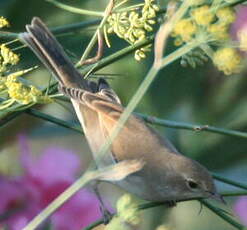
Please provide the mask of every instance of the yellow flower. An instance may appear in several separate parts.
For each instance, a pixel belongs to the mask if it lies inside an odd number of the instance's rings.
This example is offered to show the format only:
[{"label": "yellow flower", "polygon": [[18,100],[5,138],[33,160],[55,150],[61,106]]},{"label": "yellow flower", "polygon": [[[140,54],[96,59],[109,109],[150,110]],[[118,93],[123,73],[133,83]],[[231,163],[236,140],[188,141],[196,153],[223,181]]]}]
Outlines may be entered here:
[{"label": "yellow flower", "polygon": [[[155,4],[155,0],[146,0],[141,10],[141,12],[136,10],[113,13],[108,17],[106,26],[104,28],[104,33],[106,42],[109,47],[110,45],[107,34],[114,32],[118,37],[122,38],[132,45],[143,40],[147,37],[147,33],[151,32],[153,30],[153,26],[156,22],[157,11],[159,11],[159,7]],[[139,61],[146,56],[145,52],[148,50],[139,50],[135,52],[135,59]]]},{"label": "yellow flower", "polygon": [[222,48],[216,51],[213,56],[213,61],[215,65],[218,69],[222,71],[227,75],[229,75],[233,73],[239,73],[241,69],[241,57],[237,51],[235,49],[226,47],[227,48]]},{"label": "yellow flower", "polygon": [[2,58],[1,65],[4,65],[9,64],[14,65],[18,63],[19,61],[19,56],[12,51],[4,44],[3,43],[0,47],[0,53]]},{"label": "yellow flower", "polygon": [[236,16],[234,11],[233,8],[227,7],[226,7],[219,9],[216,13],[216,15],[220,21],[220,22],[225,24],[229,24],[235,21]]},{"label": "yellow flower", "polygon": [[32,102],[44,103],[46,104],[52,102],[52,100],[49,96],[45,95],[42,95],[42,91],[41,91],[34,86],[32,84],[31,86],[25,85],[19,81],[18,82],[18,77],[34,69],[36,67],[28,69],[19,71],[8,75],[5,82],[4,83],[7,88],[9,97],[22,104],[28,104]]},{"label": "yellow flower", "polygon": [[32,102],[32,97],[29,92],[28,88],[24,87],[22,83],[18,82],[7,82],[5,83],[8,89],[8,91],[9,97],[17,101],[22,104],[30,104],[28,103]]},{"label": "yellow flower", "polygon": [[122,218],[124,221],[133,225],[137,225],[140,221],[139,212],[137,208],[137,204],[133,198],[130,194],[124,194],[117,202],[117,212],[118,216]]},{"label": "yellow flower", "polygon": [[197,29],[196,25],[189,19],[180,19],[182,20],[178,21],[173,30],[172,35],[172,36],[176,37],[177,36],[181,37],[181,39],[185,42],[189,41],[195,33]]},{"label": "yellow flower", "polygon": [[203,25],[204,26],[208,25],[214,20],[214,16],[210,10],[209,6],[207,5],[205,5],[194,9],[191,11],[191,15],[196,23],[199,25]]},{"label": "yellow flower", "polygon": [[217,40],[225,40],[229,39],[228,27],[224,24],[216,23],[211,25],[207,28],[207,29],[210,34],[212,34],[213,37]]},{"label": "yellow flower", "polygon": [[238,32],[237,36],[239,40],[240,44],[240,49],[243,51],[247,51],[247,29],[245,28],[244,28]]},{"label": "yellow flower", "polygon": [[7,21],[8,20],[3,17],[0,17],[0,28],[7,27],[9,27],[9,22]]}]

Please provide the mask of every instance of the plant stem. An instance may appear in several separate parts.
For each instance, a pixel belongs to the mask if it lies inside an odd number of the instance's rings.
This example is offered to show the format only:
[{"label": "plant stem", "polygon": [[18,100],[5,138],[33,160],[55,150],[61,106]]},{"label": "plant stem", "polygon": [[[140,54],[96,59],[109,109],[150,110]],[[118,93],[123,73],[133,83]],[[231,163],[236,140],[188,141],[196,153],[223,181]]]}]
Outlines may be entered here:
[{"label": "plant stem", "polygon": [[[100,23],[100,22],[99,18],[98,20],[90,20],[82,22],[74,23],[61,26],[55,27],[54,27],[50,29],[53,33],[58,35],[59,34],[68,32],[75,31],[85,28],[89,27],[90,26],[96,25]],[[4,31],[0,31],[0,38],[9,39],[14,39],[18,38],[19,33],[8,32]]]},{"label": "plant stem", "polygon": [[[166,205],[166,203],[164,202],[146,202],[144,203],[139,205],[138,208],[139,210],[143,210],[151,208],[154,208],[160,206]],[[221,195],[229,197],[230,196],[234,196],[247,195],[247,192],[245,191],[234,191],[232,192],[222,192]],[[85,228],[82,230],[91,230],[103,223],[103,219],[100,219],[95,222],[89,225]],[[190,199],[193,200],[197,200],[195,199]],[[183,200],[186,201],[190,201],[188,200]],[[180,201],[178,202],[182,202],[184,201]]]},{"label": "plant stem", "polygon": [[[197,132],[209,132],[221,134],[231,136],[243,138],[247,138],[247,133],[239,131],[227,129],[220,128],[206,125],[199,125],[182,122],[173,121],[169,120],[161,119],[154,116],[150,116],[145,114],[138,113],[134,113],[140,117],[146,122],[155,125],[172,128],[189,130]],[[49,115],[34,109],[28,109],[28,114],[39,118],[56,124],[62,126],[80,133],[83,133],[82,129],[81,129],[79,124],[75,125],[73,125],[70,123],[55,117],[51,115]],[[215,175],[215,179],[220,179],[218,178],[220,177]],[[0,126],[2,125],[0,122]]]},{"label": "plant stem", "polygon": [[35,109],[28,109],[24,112],[26,113],[33,116],[44,120],[47,121],[51,122],[58,125],[75,131],[81,134],[83,134],[83,132],[80,126],[81,125],[74,125],[61,119],[55,117],[41,112]]},{"label": "plant stem", "polygon": [[230,224],[236,228],[240,230],[244,230],[245,228],[245,227],[231,218],[219,209],[216,207],[210,204],[208,201],[204,200],[200,200],[201,203],[217,215]]},{"label": "plant stem", "polygon": [[135,113],[147,122],[151,124],[158,125],[171,128],[183,129],[187,130],[191,130],[197,132],[205,132],[203,131],[221,134],[225,135],[238,137],[243,138],[247,138],[247,133],[245,132],[238,131],[234,130],[220,128],[207,125],[200,125],[192,124],[184,122],[180,122],[162,119],[156,117],[143,114],[139,113]]},{"label": "plant stem", "polygon": [[247,190],[247,185],[242,183],[233,181],[229,179],[225,178],[215,174],[213,174],[213,177],[217,180],[218,180],[227,184],[233,185],[233,186],[241,188]]},{"label": "plant stem", "polygon": [[243,196],[247,195],[247,191],[245,190],[243,191],[237,191],[233,192],[235,191],[231,192],[230,191],[226,192],[222,192],[221,195],[225,197],[239,196]]},{"label": "plant stem", "polygon": [[136,50],[153,42],[154,38],[152,35],[151,37],[146,40],[144,40],[135,44],[136,45],[132,45],[120,50],[121,51],[116,52],[113,54],[100,60],[96,63],[85,67],[80,71],[82,75],[84,75],[89,72],[92,68],[96,71],[101,69],[110,64],[117,61],[123,57],[126,56]]},{"label": "plant stem", "polygon": [[70,6],[66,4],[64,4],[54,0],[45,0],[50,3],[51,3],[56,6],[67,11],[78,14],[87,15],[91,16],[102,17],[104,16],[104,12],[93,11],[89,10],[82,9]]},{"label": "plant stem", "polygon": [[89,56],[89,54],[91,51],[97,40],[97,37],[98,33],[103,27],[107,19],[109,14],[111,11],[113,7],[114,2],[113,0],[109,0],[109,2],[103,14],[103,18],[93,36],[84,52],[81,58],[78,63],[77,63],[75,67],[79,67],[83,65],[83,61]]},{"label": "plant stem", "polygon": [[100,219],[96,221],[84,228],[83,230],[91,230],[100,225],[104,223],[104,220],[102,219]]}]

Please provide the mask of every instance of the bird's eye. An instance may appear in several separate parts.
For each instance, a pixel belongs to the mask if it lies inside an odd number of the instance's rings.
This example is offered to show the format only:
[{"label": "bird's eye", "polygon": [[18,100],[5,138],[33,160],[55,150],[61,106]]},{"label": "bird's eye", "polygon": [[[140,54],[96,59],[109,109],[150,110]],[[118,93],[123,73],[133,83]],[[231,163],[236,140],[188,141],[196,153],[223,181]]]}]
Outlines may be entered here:
[{"label": "bird's eye", "polygon": [[188,181],[187,179],[187,184],[189,188],[193,190],[198,188],[199,186],[197,183],[190,179]]}]

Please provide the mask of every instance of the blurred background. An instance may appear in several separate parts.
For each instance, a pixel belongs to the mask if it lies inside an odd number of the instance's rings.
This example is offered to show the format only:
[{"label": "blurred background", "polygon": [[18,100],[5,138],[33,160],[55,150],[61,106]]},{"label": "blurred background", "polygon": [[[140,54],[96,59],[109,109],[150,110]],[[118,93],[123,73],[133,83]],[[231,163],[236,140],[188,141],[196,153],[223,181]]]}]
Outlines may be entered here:
[{"label": "blurred background", "polygon": [[[201,67],[181,67],[180,61],[176,61],[160,72],[136,109],[137,112],[155,116],[160,118],[197,124],[202,124],[243,131],[247,131],[247,87],[246,68],[241,74],[226,76],[222,73],[217,71],[210,61]],[[27,114],[23,114],[0,129],[0,170],[5,175],[20,175],[22,170],[19,160],[20,146],[17,140],[19,134],[27,135],[29,145],[33,154],[39,154],[49,146],[58,146],[62,148],[70,149],[79,155],[85,170],[91,159],[89,148],[83,136],[78,133],[48,122],[44,122]],[[159,131],[170,139],[180,152],[198,161],[214,172],[233,180],[246,183],[247,169],[247,143],[245,139],[206,132],[199,132],[157,127]],[[8,30],[12,32],[23,32],[26,24],[30,23],[32,17],[39,16],[48,26],[53,27],[96,18],[71,13],[58,8],[44,0],[0,0],[0,15],[6,17],[12,26]],[[140,62],[135,61],[132,54],[127,56],[99,71],[100,74],[119,74],[108,81],[122,100],[125,106],[129,101],[152,64],[152,51],[147,58]],[[170,229],[188,230],[201,229],[199,230],[220,229],[229,230],[234,228],[205,208],[200,212],[200,205],[197,201],[180,203],[173,209],[170,223],[165,222]],[[77,32],[60,35],[58,39],[69,53],[73,61],[79,59],[91,37],[95,28],[91,27]],[[20,68],[26,68],[35,65],[39,65],[38,69],[30,73],[27,78],[32,80],[36,85],[46,86],[51,76],[29,49],[25,48],[17,51],[21,56]],[[78,123],[70,103],[64,103],[64,107],[55,103],[44,106],[35,106],[44,112],[73,123]],[[160,207],[144,211],[146,224],[142,229],[147,230],[154,229],[164,221],[166,209]],[[81,1],[67,0],[62,2],[81,8],[103,11],[107,1],[91,1],[87,0]],[[123,192],[119,189],[107,184],[101,186],[104,196],[113,205]],[[115,36],[110,36],[112,48],[105,49],[104,56],[111,54],[128,44]],[[217,183],[220,191],[232,191],[236,188]],[[231,207],[236,198],[227,198],[227,206],[221,206],[231,212]],[[171,41],[166,52],[170,52],[174,48]]]}]

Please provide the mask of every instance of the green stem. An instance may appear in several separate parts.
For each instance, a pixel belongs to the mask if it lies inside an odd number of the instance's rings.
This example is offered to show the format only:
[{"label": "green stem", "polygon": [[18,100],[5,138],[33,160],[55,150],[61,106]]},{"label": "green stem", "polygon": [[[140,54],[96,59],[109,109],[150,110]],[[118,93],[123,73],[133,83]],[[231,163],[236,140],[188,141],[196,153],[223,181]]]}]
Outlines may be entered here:
[{"label": "green stem", "polygon": [[[68,32],[75,31],[85,28],[89,27],[90,26],[96,25],[100,23],[100,22],[99,18],[98,20],[90,20],[82,22],[70,24],[65,25],[56,27],[50,29],[53,33],[58,35],[59,34]],[[8,32],[4,31],[0,31],[0,38],[9,39],[14,39],[18,38],[19,33]]]},{"label": "green stem", "polygon": [[223,4],[222,3],[222,7],[233,7],[240,4],[247,2],[246,0],[238,0],[233,2],[231,1],[228,2],[228,1]]},{"label": "green stem", "polygon": [[1,112],[0,110],[0,127],[2,127],[9,122],[16,118],[22,113],[21,111],[13,112]]},{"label": "green stem", "polygon": [[102,219],[100,219],[96,221],[84,228],[83,230],[91,230],[100,225],[104,223],[104,220]]},{"label": "green stem", "polygon": [[153,36],[146,40],[144,40],[134,45],[129,46],[113,54],[98,61],[97,63],[90,65],[87,66],[82,69],[81,74],[84,75],[88,72],[93,68],[95,72],[96,71],[99,70],[112,63],[115,62],[125,56],[126,56],[136,50],[153,42],[154,38]]},{"label": "green stem", "polygon": [[[243,138],[247,138],[247,133],[245,132],[238,131],[220,128],[215,127],[206,125],[201,125],[191,124],[183,122],[180,122],[162,119],[156,117],[143,114],[139,113],[135,113],[136,115],[140,117],[146,122],[154,125],[158,125],[171,128],[190,130],[197,132],[205,132],[203,131],[221,134],[231,136]],[[83,132],[79,125],[73,125],[70,123],[39,111],[34,109],[28,109],[28,114],[39,118],[56,124],[62,126],[80,133],[84,133]],[[68,102],[69,100],[65,98],[62,97],[64,101]],[[215,175],[215,179],[220,179],[218,178],[220,177]]]},{"label": "green stem", "polygon": [[209,132],[221,134],[231,136],[243,138],[247,138],[247,133],[245,132],[238,131],[234,130],[220,128],[207,125],[199,125],[182,122],[173,121],[162,119],[156,117],[138,113],[135,113],[147,122],[151,124],[158,125],[171,128],[183,129],[187,130],[191,130],[197,132]]},{"label": "green stem", "polygon": [[83,29],[83,28],[87,28],[91,26],[94,26],[100,23],[100,19],[95,19],[97,20],[90,20],[76,23],[70,24],[65,25],[52,28],[51,29],[52,32],[57,35],[63,33],[72,32]]},{"label": "green stem", "polygon": [[81,58],[78,63],[77,63],[75,67],[77,67],[77,68],[81,66],[82,66],[83,61],[86,60],[86,59],[89,55],[95,44],[97,40],[97,36],[99,31],[102,29],[105,24],[106,21],[108,17],[107,10],[109,6],[109,5],[111,2],[111,0],[108,2],[110,2],[107,6],[105,12],[103,14],[103,18],[93,36],[90,41]]},{"label": "green stem", "polygon": [[78,125],[74,125],[61,119],[53,117],[53,116],[43,113],[35,109],[28,109],[24,112],[26,113],[33,116],[44,120],[47,121],[51,122],[58,125],[75,131],[81,134],[83,134],[83,132],[80,126]]},{"label": "green stem", "polygon": [[45,0],[50,3],[51,3],[56,6],[67,11],[78,14],[87,15],[91,16],[102,17],[104,16],[104,12],[100,12],[96,11],[86,10],[70,6],[59,2],[54,0]]},{"label": "green stem", "polygon": [[247,195],[247,191],[246,190],[244,191],[238,191],[228,192],[230,191],[226,192],[222,192],[221,195],[225,197],[239,196],[243,196]]},{"label": "green stem", "polygon": [[[164,202],[146,202],[142,204],[141,203],[138,207],[138,210],[143,210],[151,208],[154,208],[160,206],[166,205],[166,203]],[[231,196],[238,196],[247,195],[247,192],[245,191],[235,191],[231,192],[222,192],[221,195],[224,196],[230,197]],[[91,230],[103,223],[103,219],[100,219],[95,222],[89,225],[85,228],[82,230]],[[192,199],[190,200],[194,200],[196,199]],[[188,201],[187,199],[186,201]],[[182,202],[181,200],[180,202]]]},{"label": "green stem", "polygon": [[208,202],[205,200],[200,200],[201,203],[217,215],[230,224],[236,228],[240,230],[244,230],[245,228],[245,227],[231,218],[219,209],[216,207],[212,205]]},{"label": "green stem", "polygon": [[161,67],[159,68],[163,68],[175,60],[189,52],[201,44],[199,41],[194,40],[189,43],[188,43],[180,48],[173,52],[169,55],[165,57],[161,60]]},{"label": "green stem", "polygon": [[233,185],[233,186],[241,188],[247,190],[247,185],[242,183],[233,181],[229,179],[225,178],[215,174],[213,174],[213,177],[217,180],[218,180],[227,184]]},{"label": "green stem", "polygon": [[117,13],[122,12],[126,12],[138,9],[139,8],[144,6],[144,3],[142,3],[134,5],[119,9],[120,10],[113,11]]}]

